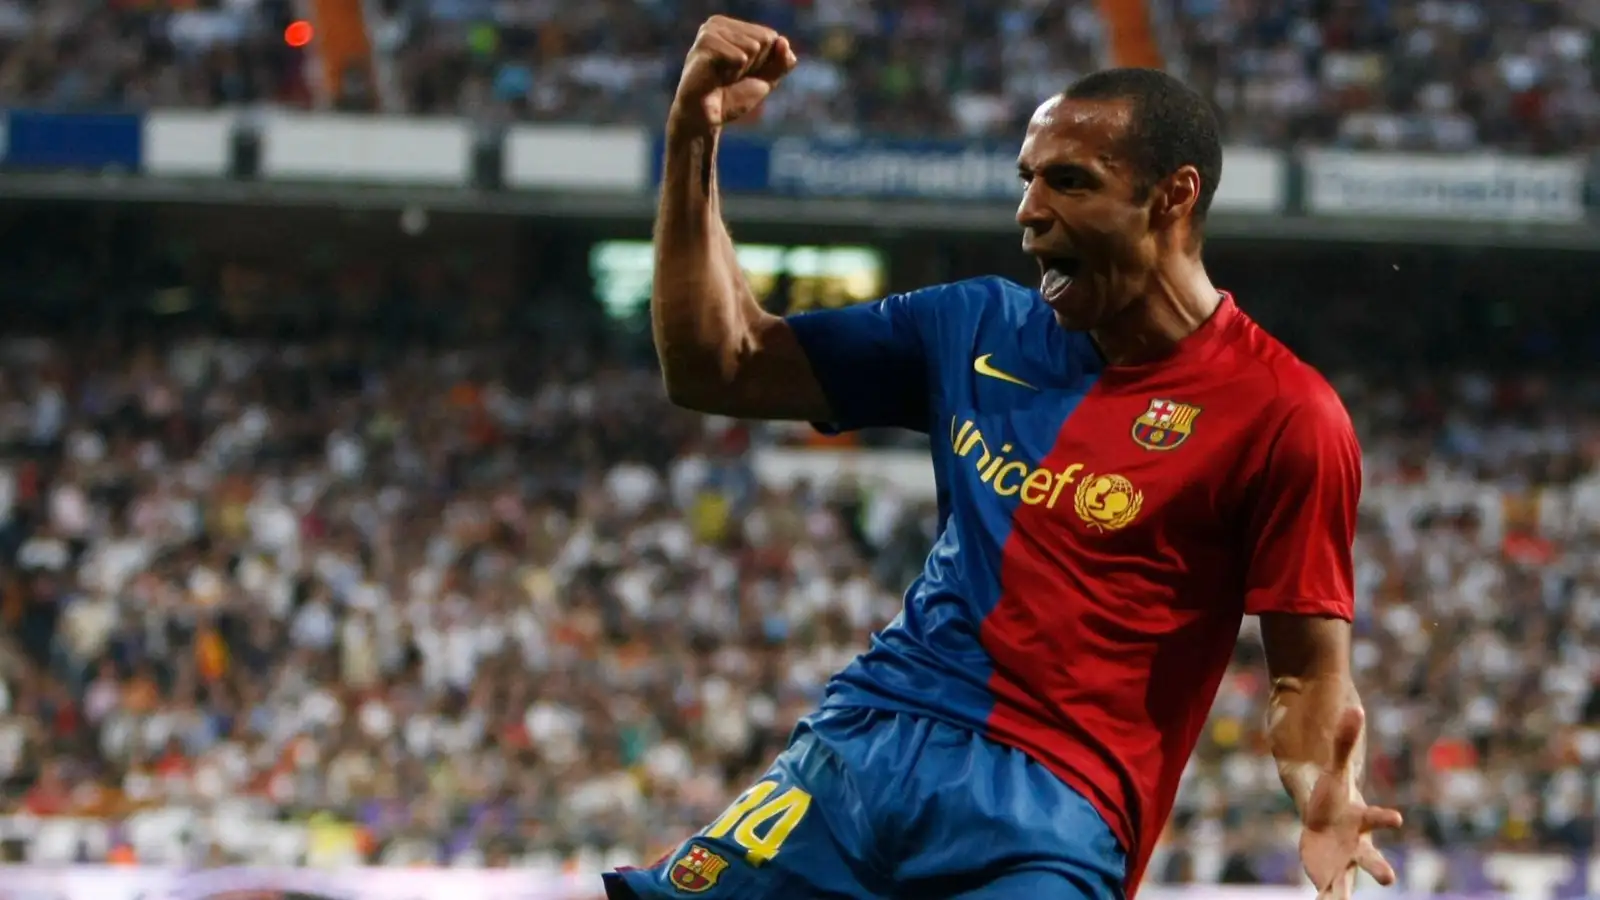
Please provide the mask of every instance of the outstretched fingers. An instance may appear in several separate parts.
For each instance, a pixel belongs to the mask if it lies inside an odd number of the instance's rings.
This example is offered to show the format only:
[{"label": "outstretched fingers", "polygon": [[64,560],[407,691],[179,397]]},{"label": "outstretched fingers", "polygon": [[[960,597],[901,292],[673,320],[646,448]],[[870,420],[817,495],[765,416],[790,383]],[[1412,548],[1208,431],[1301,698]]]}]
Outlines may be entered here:
[{"label": "outstretched fingers", "polygon": [[1381,886],[1392,886],[1398,878],[1393,867],[1370,841],[1363,841],[1362,845],[1357,854],[1357,865],[1377,881]]},{"label": "outstretched fingers", "polygon": [[1351,866],[1333,878],[1330,884],[1320,887],[1316,900],[1352,900],[1356,867],[1353,863]]},{"label": "outstretched fingers", "polygon": [[1363,833],[1378,830],[1392,830],[1400,828],[1404,823],[1403,816],[1399,811],[1388,808],[1370,806],[1363,809],[1361,815],[1361,825]]}]

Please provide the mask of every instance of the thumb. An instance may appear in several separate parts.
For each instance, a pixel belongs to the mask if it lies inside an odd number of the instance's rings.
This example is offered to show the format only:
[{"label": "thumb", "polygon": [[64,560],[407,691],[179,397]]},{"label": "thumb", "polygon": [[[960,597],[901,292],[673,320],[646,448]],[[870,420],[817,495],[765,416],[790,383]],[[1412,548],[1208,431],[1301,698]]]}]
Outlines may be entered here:
[{"label": "thumb", "polygon": [[1336,725],[1333,752],[1331,763],[1333,773],[1343,774],[1348,771],[1355,748],[1359,744],[1364,725],[1364,711],[1359,707],[1351,707],[1342,712]]},{"label": "thumb", "polygon": [[[718,91],[708,98],[707,115],[716,124],[726,124],[737,120],[747,114],[765,99],[772,91],[774,84],[751,76]],[[713,101],[716,105],[716,110],[714,115],[711,105]]]}]

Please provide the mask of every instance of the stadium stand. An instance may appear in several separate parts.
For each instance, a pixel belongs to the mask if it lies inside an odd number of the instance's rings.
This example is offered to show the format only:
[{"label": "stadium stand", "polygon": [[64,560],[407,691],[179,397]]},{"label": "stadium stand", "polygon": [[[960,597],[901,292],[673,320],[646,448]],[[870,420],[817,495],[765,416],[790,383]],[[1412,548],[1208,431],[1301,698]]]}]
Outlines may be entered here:
[{"label": "stadium stand", "polygon": [[1594,91],[1594,8],[1580,2],[1400,2],[1377,4],[1185,1],[1176,4],[1175,21],[1192,83],[1211,93],[1229,126],[1230,140],[1268,145],[1332,145],[1369,149],[1459,152],[1488,146],[1529,153],[1549,153],[1593,145],[1600,122],[1600,104]]},{"label": "stadium stand", "polygon": [[[350,211],[317,210],[321,230],[254,208],[164,227],[171,245],[152,251],[136,216],[76,216],[64,200],[19,208],[0,197],[0,552],[0,862],[562,867],[581,873],[649,859],[707,820],[770,759],[823,684],[894,612],[936,526],[931,506],[890,482],[765,484],[755,462],[794,432],[690,416],[667,407],[637,334],[598,313],[580,241],[540,253],[552,220],[478,229],[425,218],[418,233],[464,228],[442,248],[362,246]],[[1213,96],[1233,146],[1543,153],[1592,150],[1600,136],[1593,6],[1578,0],[1391,0],[1373,3],[1180,0],[1131,25],[1087,0],[660,0],[373,0],[331,80],[306,75],[322,58],[283,39],[306,5],[272,0],[155,4],[0,0],[0,105],[64,110],[286,107],[532,122],[658,125],[694,25],[714,7],[791,32],[806,59],[752,128],[824,137],[890,134],[1012,140],[1034,103],[1131,42]],[[1370,713],[1373,789],[1408,813],[1402,848],[1594,855],[1600,778],[1600,340],[1590,267],[1523,250],[1491,257],[1481,231],[1451,235],[1466,251],[1217,245],[1219,280],[1279,335],[1334,374],[1366,447],[1356,663]],[[1150,876],[1155,883],[1292,884],[1292,821],[1264,748],[1262,660],[1247,627]],[[899,255],[921,281],[999,268],[1014,260],[975,237]],[[1464,180],[1472,197],[1561,192],[1491,174]]]},{"label": "stadium stand", "polygon": [[[490,120],[659,123],[675,82],[678,61],[702,18],[716,11],[767,22],[793,36],[804,62],[762,112],[762,127],[810,134],[1013,137],[1037,102],[1083,73],[1114,62],[1118,28],[1101,11],[1130,5],[1053,0],[888,3],[865,0],[559,3],[548,0],[393,0],[367,5],[359,56],[341,58],[333,97],[319,97],[303,52],[284,43],[292,5],[278,0],[174,5],[111,4],[82,19],[64,5],[0,2],[0,101],[57,108],[312,105],[424,115],[467,115]],[[1590,145],[1600,134],[1600,103],[1593,89],[1595,14],[1578,0],[1445,2],[1410,0],[1373,4],[1184,0],[1140,26],[1154,51],[1122,54],[1167,64],[1214,97],[1231,143],[1277,147],[1313,144],[1363,148],[1458,151],[1486,147],[1545,154]]]},{"label": "stadium stand", "polygon": [[281,38],[289,4],[271,1],[224,5],[195,3],[156,6],[137,3],[90,4],[13,2],[0,3],[0,100],[11,106],[35,106],[62,109],[208,107],[264,103],[303,106],[313,97],[297,54]]},{"label": "stadium stand", "polygon": [[[770,757],[826,680],[896,608],[931,536],[932,508],[890,483],[776,488],[758,478],[752,462],[772,434],[667,408],[653,372],[622,356],[525,342],[366,335],[326,323],[289,338],[227,325],[115,331],[83,319],[0,344],[0,617],[0,845],[13,859],[177,863],[567,864],[582,868],[649,857],[710,818]],[[1407,809],[1414,846],[1592,851],[1596,766],[1600,761],[1600,418],[1600,383],[1524,374],[1350,368],[1337,380],[1364,437],[1368,480],[1359,545],[1359,676],[1370,709],[1374,789]],[[1264,686],[1258,646],[1246,629],[1152,877],[1162,882],[1290,883],[1290,817],[1262,741]],[[161,265],[98,260],[42,292],[84,296],[137,270],[173,291]],[[246,263],[190,260],[189,290],[226,296],[267,279]],[[359,262],[315,280],[273,282],[283,297],[373,280]],[[1351,340],[1358,315],[1305,338],[1314,357]],[[34,259],[76,244],[72,230],[39,230]],[[1568,324],[1595,336],[1593,318]]]}]

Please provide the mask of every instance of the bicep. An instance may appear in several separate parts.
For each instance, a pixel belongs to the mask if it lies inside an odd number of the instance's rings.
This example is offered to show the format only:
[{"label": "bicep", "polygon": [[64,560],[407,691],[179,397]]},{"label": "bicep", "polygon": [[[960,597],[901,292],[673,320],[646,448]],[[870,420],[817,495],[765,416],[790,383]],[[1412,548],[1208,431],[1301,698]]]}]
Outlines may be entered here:
[{"label": "bicep", "polygon": [[762,311],[751,321],[734,330],[737,336],[716,352],[673,353],[658,335],[657,346],[663,357],[661,366],[668,397],[675,405],[699,412],[745,419],[806,420],[827,415],[827,402],[808,359],[786,320]]},{"label": "bicep", "polygon": [[731,368],[731,378],[716,391],[685,404],[701,411],[744,418],[815,422],[826,430],[845,431],[865,427],[926,428],[928,402],[927,358],[915,295],[896,295],[871,303],[780,318],[766,314],[752,324]]},{"label": "bicep", "polygon": [[780,318],[765,314],[749,326],[724,379],[716,387],[697,390],[695,398],[675,397],[680,403],[703,411],[739,417],[809,421],[830,432],[872,427],[897,427],[927,431],[934,401],[939,338],[950,307],[962,308],[962,286],[956,284],[935,286],[871,302]]},{"label": "bicep", "polygon": [[814,421],[826,419],[830,414],[829,401],[806,353],[788,320],[768,315],[753,324],[747,347],[742,349],[733,371],[732,383],[726,386],[721,395],[695,407],[703,411],[740,418],[777,420]]}]

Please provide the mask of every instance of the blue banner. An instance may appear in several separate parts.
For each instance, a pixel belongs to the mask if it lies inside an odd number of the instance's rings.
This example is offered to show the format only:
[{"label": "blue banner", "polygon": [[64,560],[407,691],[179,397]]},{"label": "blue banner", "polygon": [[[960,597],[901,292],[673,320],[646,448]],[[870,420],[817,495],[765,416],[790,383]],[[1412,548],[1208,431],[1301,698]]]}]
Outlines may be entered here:
[{"label": "blue banner", "polygon": [[[837,141],[787,137],[773,139],[724,133],[719,148],[718,180],[723,190],[731,192],[759,192],[794,196],[934,199],[947,200],[1014,201],[1018,195],[1015,145],[926,141]],[[662,149],[658,138],[653,175],[659,185]]]},{"label": "blue banner", "polygon": [[142,156],[143,134],[142,118],[136,114],[53,113],[30,111],[10,111],[5,114],[0,145],[0,164],[9,169],[120,169],[138,171]]},{"label": "blue banner", "polygon": [[[908,199],[1016,204],[1022,191],[1016,170],[1017,144],[1002,142],[956,142],[889,140],[846,141],[789,137],[772,138],[725,132],[719,147],[718,175],[722,189],[732,193],[760,193],[801,197],[852,197],[866,199]],[[1286,209],[1287,160],[1282,153],[1230,146],[1225,151],[1224,175],[1212,205],[1217,211],[1277,215]],[[659,184],[664,147],[658,137],[653,155],[653,184]]]}]

